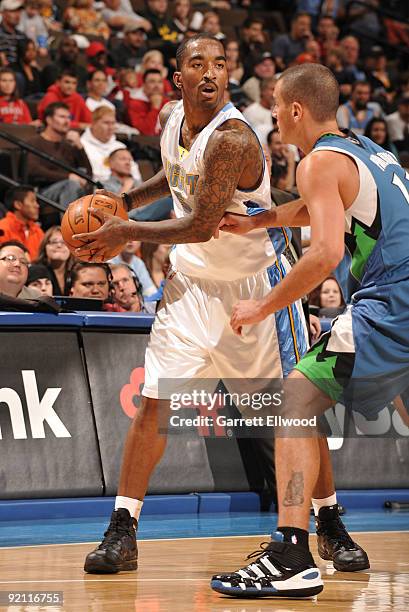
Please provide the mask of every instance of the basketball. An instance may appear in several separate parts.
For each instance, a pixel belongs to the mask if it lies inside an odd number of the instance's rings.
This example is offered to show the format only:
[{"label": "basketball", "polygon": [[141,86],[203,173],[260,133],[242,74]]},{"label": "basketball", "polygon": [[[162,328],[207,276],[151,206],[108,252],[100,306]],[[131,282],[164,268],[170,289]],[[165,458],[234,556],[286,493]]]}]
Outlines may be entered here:
[{"label": "basketball", "polygon": [[[62,218],[61,227],[61,233],[66,244],[75,257],[78,257],[74,250],[88,243],[86,241],[73,239],[73,235],[97,230],[101,225],[100,221],[88,211],[90,208],[101,209],[107,213],[119,217],[124,220],[128,220],[128,216],[125,210],[117,200],[108,196],[101,194],[91,194],[80,198],[70,203]],[[121,248],[116,247],[110,251],[105,251],[104,256],[104,260],[111,259],[120,253]],[[90,253],[79,258],[87,260],[94,255],[93,250],[90,250]]]}]

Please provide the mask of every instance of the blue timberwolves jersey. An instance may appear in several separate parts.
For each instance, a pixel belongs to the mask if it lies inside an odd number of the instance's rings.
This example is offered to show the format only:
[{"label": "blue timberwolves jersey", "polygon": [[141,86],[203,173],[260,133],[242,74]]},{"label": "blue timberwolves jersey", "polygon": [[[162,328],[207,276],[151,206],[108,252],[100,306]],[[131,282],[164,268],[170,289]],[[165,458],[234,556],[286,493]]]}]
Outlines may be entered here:
[{"label": "blue timberwolves jersey", "polygon": [[345,211],[345,242],[351,256],[349,297],[354,292],[353,302],[363,297],[377,297],[378,290],[382,293],[382,286],[394,284],[403,281],[409,282],[409,173],[402,168],[394,155],[380,147],[364,136],[350,136],[346,138],[330,134],[322,136],[317,142],[313,150],[329,150],[345,154],[353,158],[359,171],[360,185],[358,196],[349,209]]}]

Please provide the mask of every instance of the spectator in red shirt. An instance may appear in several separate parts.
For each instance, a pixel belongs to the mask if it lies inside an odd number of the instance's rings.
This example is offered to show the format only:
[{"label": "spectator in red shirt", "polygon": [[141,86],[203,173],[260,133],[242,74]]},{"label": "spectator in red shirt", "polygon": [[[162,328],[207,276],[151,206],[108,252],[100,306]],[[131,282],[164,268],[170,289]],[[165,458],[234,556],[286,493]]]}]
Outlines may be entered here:
[{"label": "spectator in red shirt", "polygon": [[16,77],[14,71],[6,67],[0,68],[0,122],[11,124],[32,124],[32,118],[29,110],[25,102],[19,98],[18,92],[16,86]]},{"label": "spectator in red shirt", "polygon": [[128,91],[124,89],[124,103],[130,125],[138,129],[141,134],[148,135],[157,135],[160,131],[160,126],[158,118],[161,108],[166,104],[168,100],[164,95],[164,90],[163,79],[160,71],[156,69],[150,69],[145,72],[143,79],[143,86],[140,91],[131,98]]},{"label": "spectator in red shirt", "polygon": [[39,216],[39,207],[33,187],[26,185],[11,188],[6,194],[5,202],[9,210],[4,218],[0,220],[0,243],[7,242],[12,240],[21,242],[27,248],[32,261],[38,257],[39,247],[44,235],[42,230],[37,223]]},{"label": "spectator in red shirt", "polygon": [[46,94],[39,104],[38,109],[39,118],[43,119],[45,110],[51,103],[58,102],[66,104],[70,110],[71,116],[71,127],[84,129],[90,125],[92,120],[92,115],[90,111],[87,107],[84,100],[77,91],[77,87],[78,79],[75,71],[71,69],[64,69],[56,83],[49,87]]}]

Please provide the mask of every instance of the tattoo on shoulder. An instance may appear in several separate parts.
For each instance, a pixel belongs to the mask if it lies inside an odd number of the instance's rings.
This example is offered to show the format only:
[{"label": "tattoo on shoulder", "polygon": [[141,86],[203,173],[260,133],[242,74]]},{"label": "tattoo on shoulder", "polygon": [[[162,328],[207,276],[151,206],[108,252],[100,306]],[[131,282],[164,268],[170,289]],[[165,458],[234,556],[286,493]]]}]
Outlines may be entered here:
[{"label": "tattoo on shoulder", "polygon": [[304,477],[302,471],[298,472],[292,471],[292,476],[288,482],[283,503],[284,506],[299,506],[303,504],[304,500]]},{"label": "tattoo on shoulder", "polygon": [[177,102],[178,101],[171,101],[161,108],[159,115],[159,119],[162,130],[163,129]]}]

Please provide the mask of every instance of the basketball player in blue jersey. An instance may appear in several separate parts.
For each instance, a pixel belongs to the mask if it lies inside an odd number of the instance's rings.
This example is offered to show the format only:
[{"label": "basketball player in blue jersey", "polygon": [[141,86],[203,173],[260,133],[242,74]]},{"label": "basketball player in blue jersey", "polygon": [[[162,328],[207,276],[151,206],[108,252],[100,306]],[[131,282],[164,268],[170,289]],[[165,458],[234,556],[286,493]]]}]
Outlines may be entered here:
[{"label": "basketball player in blue jersey", "polygon": [[[269,233],[263,228],[242,237],[224,233],[217,240],[213,236],[225,211],[239,214],[258,213],[271,208],[269,177],[259,141],[239,111],[231,103],[224,104],[224,94],[228,80],[223,45],[208,35],[198,35],[183,43],[177,53],[178,70],[175,74],[175,83],[182,93],[182,101],[168,104],[160,114],[163,130],[161,140],[163,171],[122,198],[129,208],[140,206],[172,193],[177,219],[152,223],[128,222],[93,211],[104,224],[98,231],[76,237],[94,241],[79,250],[81,256],[96,259],[103,257],[105,250],[134,239],[176,245],[171,254],[172,270],[167,280],[161,305],[154,322],[145,359],[145,381],[142,404],[127,436],[114,514],[102,544],[86,558],[85,571],[112,573],[137,568],[135,529],[151,473],[163,454],[166,442],[165,436],[158,433],[159,413],[169,411],[169,396],[164,399],[157,386],[162,379],[181,380],[182,392],[187,379],[269,379],[282,377],[285,367],[278,346],[288,343],[290,332],[289,318],[302,330],[301,316],[296,306],[284,311],[288,322],[281,325],[273,314],[262,322],[248,327],[245,334],[238,336],[231,330],[230,319],[234,304],[241,298],[255,299],[267,296],[271,288],[267,267],[281,266],[280,256],[288,235],[284,227]],[[323,446],[322,475],[315,497],[324,498],[333,496],[334,492],[327,447]],[[340,564],[345,551],[345,533],[331,525],[332,538],[339,536]],[[347,569],[362,551],[353,544],[345,563]]]},{"label": "basketball player in blue jersey", "polygon": [[[338,106],[338,86],[332,73],[323,65],[306,64],[285,70],[277,83],[275,113],[283,142],[295,144],[306,154],[297,171],[297,184],[301,199],[254,217],[226,215],[220,229],[238,234],[262,227],[272,227],[283,224],[297,226],[311,225],[311,248],[265,299],[241,301],[235,305],[231,320],[232,327],[238,334],[310,291],[322,282],[336,266],[344,255],[344,231],[351,256],[352,300],[346,311],[333,322],[331,329],[300,361],[284,385],[287,398],[283,414],[307,418],[320,415],[338,400],[371,418],[406,388],[409,371],[409,177],[394,156],[365,137],[343,134],[338,129],[335,116]],[[288,430],[281,430],[276,438],[276,461],[279,513],[277,532],[265,549],[253,553],[254,562],[235,572],[213,576],[212,587],[218,592],[235,596],[308,596],[314,584],[316,594],[322,589],[319,569],[313,567],[308,545],[309,503],[319,472],[319,450],[317,437],[305,430],[305,437],[291,437]],[[325,508],[323,518],[330,518],[334,510]]]}]

